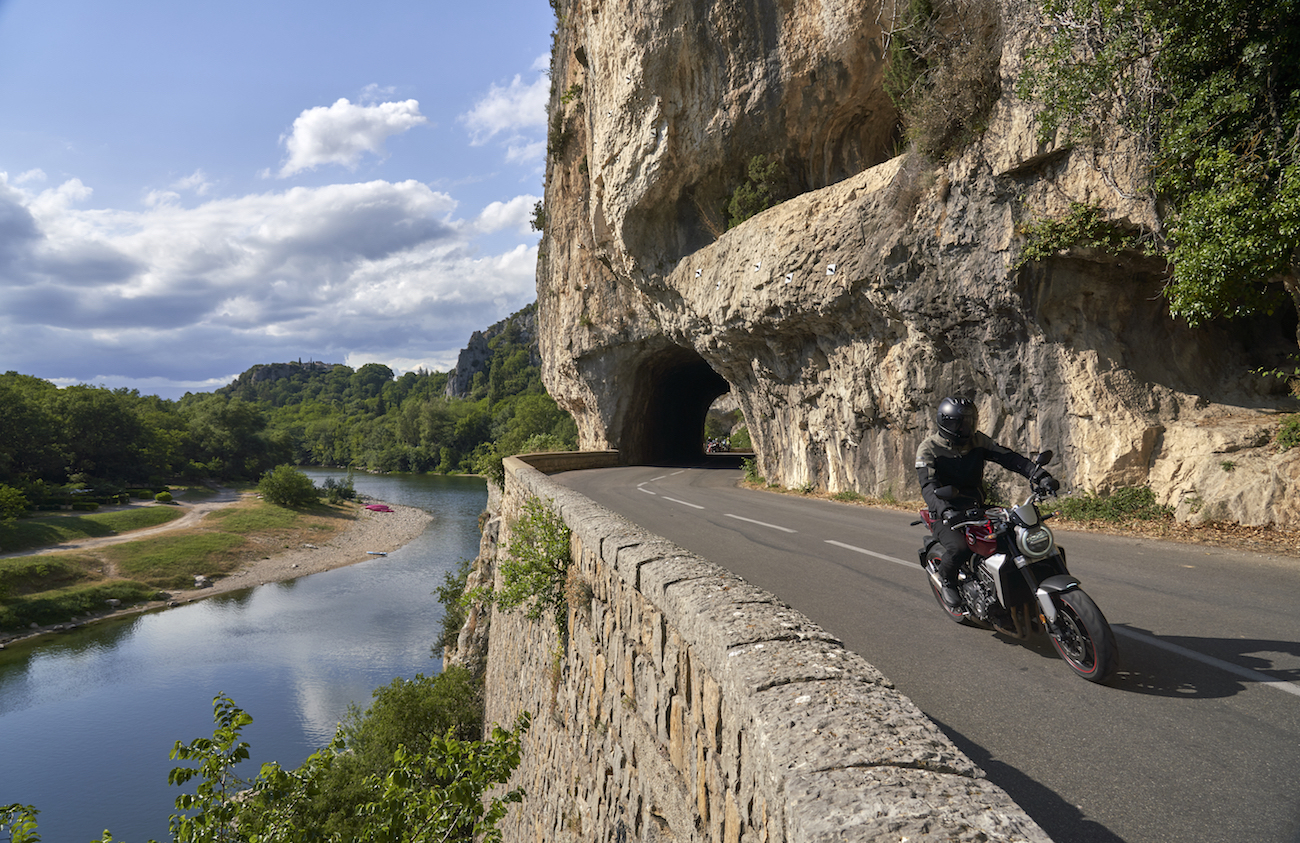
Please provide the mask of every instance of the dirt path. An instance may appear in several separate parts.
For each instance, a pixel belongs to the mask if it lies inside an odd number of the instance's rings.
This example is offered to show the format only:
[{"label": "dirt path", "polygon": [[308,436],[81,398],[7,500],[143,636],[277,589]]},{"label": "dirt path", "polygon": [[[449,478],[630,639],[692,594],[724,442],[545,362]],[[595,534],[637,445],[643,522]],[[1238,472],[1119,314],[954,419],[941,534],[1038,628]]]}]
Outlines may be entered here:
[{"label": "dirt path", "polygon": [[[230,489],[221,487],[212,498],[193,504],[174,504],[185,509],[181,517],[159,525],[109,536],[80,538],[58,544],[0,554],[0,559],[7,558],[39,555],[70,550],[87,550],[109,545],[136,540],[171,530],[195,525],[208,513],[232,504],[239,499],[239,494]],[[130,505],[102,507],[97,512],[111,512],[141,506],[163,506],[167,504],[151,504]]]},{"label": "dirt path", "polygon": [[[230,591],[291,579],[376,558],[403,547],[421,534],[434,516],[413,506],[390,505],[392,511],[378,512],[363,508],[365,503],[378,503],[367,500],[358,509],[355,517],[346,527],[318,545],[306,544],[251,562],[241,569],[215,579],[206,587],[171,591],[166,598],[108,614],[103,617],[118,617],[128,613],[179,605]],[[241,495],[223,488],[214,498],[187,507],[184,516],[167,523],[118,535],[83,539],[2,556],[24,556],[72,550],[87,550],[106,545],[132,541],[195,524],[207,514],[237,501]],[[0,648],[12,641],[64,630],[72,625],[60,624],[29,631],[17,636],[0,635]]]}]

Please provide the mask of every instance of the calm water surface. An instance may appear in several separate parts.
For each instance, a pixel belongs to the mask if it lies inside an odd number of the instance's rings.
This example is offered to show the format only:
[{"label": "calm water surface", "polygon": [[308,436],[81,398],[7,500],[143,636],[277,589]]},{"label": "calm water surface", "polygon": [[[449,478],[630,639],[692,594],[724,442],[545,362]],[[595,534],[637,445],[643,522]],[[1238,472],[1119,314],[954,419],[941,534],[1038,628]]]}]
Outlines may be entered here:
[{"label": "calm water surface", "polygon": [[[179,789],[166,784],[173,761],[167,756],[175,742],[212,736],[212,697],[224,692],[255,719],[243,732],[253,757],[239,771],[248,778],[271,759],[291,768],[329,741],[350,703],[368,706],[372,690],[398,677],[435,673],[441,668],[430,647],[440,631],[442,609],[432,593],[459,561],[477,555],[477,519],[487,503],[484,481],[474,478],[402,475],[355,476],[357,491],[391,503],[422,507],[435,517],[422,536],[396,552],[348,567],[216,597],[174,609],[100,624],[30,645],[14,645],[0,653],[0,804],[29,803],[40,809],[40,832],[45,843],[82,843],[99,839],[104,828],[128,843],[170,839],[167,822]],[[316,482],[341,473],[309,470]]]}]

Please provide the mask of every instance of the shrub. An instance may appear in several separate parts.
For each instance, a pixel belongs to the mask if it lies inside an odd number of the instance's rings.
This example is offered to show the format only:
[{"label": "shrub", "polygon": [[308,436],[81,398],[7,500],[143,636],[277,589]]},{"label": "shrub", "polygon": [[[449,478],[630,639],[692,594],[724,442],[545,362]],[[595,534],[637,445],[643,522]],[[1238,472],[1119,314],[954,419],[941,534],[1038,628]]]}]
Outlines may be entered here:
[{"label": "shrub", "polygon": [[752,483],[762,483],[764,479],[759,473],[756,460],[752,458],[746,458],[742,460],[742,466],[744,473],[745,481]]},{"label": "shrub", "polygon": [[29,506],[26,496],[18,489],[5,485],[0,485],[0,520],[11,520],[24,514]]},{"label": "shrub", "polygon": [[1001,49],[1001,22],[997,4],[986,0],[910,0],[891,27],[885,89],[900,112],[907,136],[923,155],[942,160],[952,159],[981,133],[1001,89],[997,72]]},{"label": "shrub", "polygon": [[337,504],[343,501],[355,500],[357,496],[353,483],[353,476],[350,470],[344,481],[339,481],[332,477],[327,477],[322,484],[322,490],[327,501],[332,504]]},{"label": "shrub", "polygon": [[1280,425],[1275,438],[1276,443],[1280,450],[1284,451],[1300,445],[1300,414],[1294,414],[1285,417]]},{"label": "shrub", "polygon": [[560,515],[539,498],[529,498],[523,505],[524,514],[512,525],[510,542],[507,547],[508,557],[501,562],[502,587],[499,591],[489,588],[477,588],[467,593],[463,599],[473,602],[486,601],[506,610],[529,604],[525,615],[531,620],[538,620],[549,612],[554,616],[557,629],[562,635],[567,632],[565,591],[570,555],[570,531]]},{"label": "shrub", "polygon": [[1022,226],[1019,232],[1027,239],[1013,266],[1016,270],[1031,261],[1041,261],[1075,248],[1089,248],[1112,254],[1118,254],[1127,250],[1142,251],[1146,249],[1137,232],[1103,218],[1101,209],[1073,201],[1067,214],[1061,219],[1042,218]]},{"label": "shrub", "polygon": [[157,493],[154,497],[156,502],[165,504],[173,502],[173,497],[169,491],[163,491]]},{"label": "shrub", "polygon": [[755,155],[747,164],[747,179],[734,192],[728,205],[729,227],[734,227],[781,201],[785,183],[788,177],[785,167],[777,156]]},{"label": "shrub", "polygon": [[1145,487],[1122,487],[1107,495],[1088,494],[1060,499],[1059,511],[1062,516],[1071,520],[1098,520],[1117,523],[1135,520],[1160,520],[1171,516],[1171,508],[1156,504],[1153,490]]},{"label": "shrub", "polygon": [[258,491],[265,500],[273,504],[290,508],[302,508],[318,502],[318,491],[309,477],[292,466],[283,464],[266,473],[259,482]]},{"label": "shrub", "polygon": [[435,592],[444,609],[440,635],[433,648],[433,654],[439,658],[446,648],[456,647],[460,631],[467,615],[467,610],[461,599],[465,591],[473,560],[463,559],[458,564],[455,570],[444,573],[443,585],[436,587]]}]

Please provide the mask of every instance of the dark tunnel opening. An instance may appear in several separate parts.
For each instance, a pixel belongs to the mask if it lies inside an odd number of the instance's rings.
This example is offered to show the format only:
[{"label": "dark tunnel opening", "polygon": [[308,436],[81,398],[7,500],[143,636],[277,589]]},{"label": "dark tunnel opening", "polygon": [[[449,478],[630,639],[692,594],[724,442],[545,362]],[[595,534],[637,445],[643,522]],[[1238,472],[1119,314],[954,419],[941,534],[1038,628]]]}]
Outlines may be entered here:
[{"label": "dark tunnel opening", "polygon": [[620,450],[625,461],[634,464],[669,464],[696,461],[704,455],[704,429],[707,412],[716,398],[730,391],[730,386],[695,350],[678,346],[671,346],[645,360],[634,379],[635,387],[620,440]]}]

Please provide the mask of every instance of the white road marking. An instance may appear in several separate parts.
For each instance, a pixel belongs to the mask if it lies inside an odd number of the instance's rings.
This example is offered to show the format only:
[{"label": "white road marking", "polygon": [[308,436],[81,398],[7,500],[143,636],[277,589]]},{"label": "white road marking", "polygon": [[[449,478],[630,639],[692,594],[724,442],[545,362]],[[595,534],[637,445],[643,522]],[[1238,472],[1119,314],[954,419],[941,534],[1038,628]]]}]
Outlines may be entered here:
[{"label": "white road marking", "polygon": [[659,494],[655,492],[642,486],[638,486],[637,489],[648,494],[655,495]]},{"label": "white road marking", "polygon": [[702,510],[704,507],[690,502],[666,496],[661,496],[666,500],[681,504],[690,507]]},{"label": "white road marking", "polygon": [[1115,633],[1220,669],[1246,679],[1295,695],[1300,697],[1300,685],[1282,680],[1264,673],[1247,668],[1164,641],[1152,635],[1137,632],[1121,626],[1112,626]]},{"label": "white road marking", "polygon": [[796,530],[782,526],[773,524],[728,513],[724,515],[730,518],[790,533],[796,533]]},{"label": "white road marking", "polygon": [[920,568],[919,561],[908,561],[837,541],[831,540],[826,540],[826,543],[859,553],[912,568]]}]

